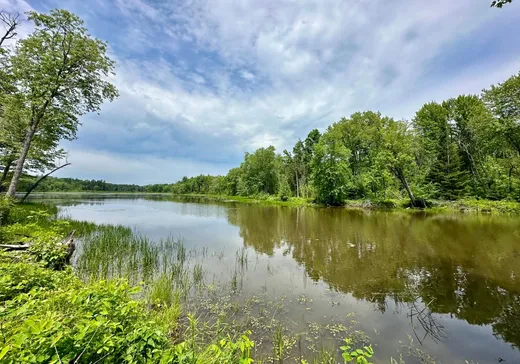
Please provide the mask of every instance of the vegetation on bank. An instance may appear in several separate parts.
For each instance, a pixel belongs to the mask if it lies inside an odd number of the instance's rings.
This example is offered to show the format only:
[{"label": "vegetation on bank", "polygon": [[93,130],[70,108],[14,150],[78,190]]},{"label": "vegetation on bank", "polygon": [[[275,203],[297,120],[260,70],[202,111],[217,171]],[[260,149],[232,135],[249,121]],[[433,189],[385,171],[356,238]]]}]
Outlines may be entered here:
[{"label": "vegetation on bank", "polygon": [[252,343],[245,334],[234,339],[224,336],[214,343],[209,343],[204,347],[196,346],[189,336],[176,330],[182,310],[180,302],[163,302],[161,298],[145,297],[138,300],[140,288],[130,286],[128,280],[106,280],[98,279],[80,280],[70,266],[56,265],[57,261],[63,260],[65,252],[56,243],[71,229],[75,229],[80,237],[94,239],[108,227],[73,221],[55,219],[56,207],[28,204],[14,206],[0,229],[0,240],[7,243],[32,242],[31,248],[26,252],[0,252],[0,299],[2,306],[0,313],[2,328],[0,332],[0,362],[7,363],[34,362],[57,363],[65,362],[184,363],[249,363]]},{"label": "vegetation on bank", "polygon": [[[352,205],[349,201],[371,201],[370,205],[393,205],[389,201],[407,200],[411,207],[428,207],[436,201],[486,200],[493,201],[520,201],[520,73],[485,90],[479,95],[463,95],[440,102],[431,102],[422,106],[411,120],[397,120],[373,111],[357,112],[332,124],[323,134],[314,128],[304,140],[298,140],[292,149],[277,153],[273,145],[246,154],[241,165],[230,170],[226,176],[206,176],[186,177],[172,185],[165,184],[146,186],[109,184],[104,181],[48,178],[38,186],[39,191],[168,192],[253,197],[265,195],[276,196],[283,202],[296,198],[292,205],[301,205],[300,198],[327,205]],[[13,197],[17,190],[30,190],[35,178],[26,176],[28,172],[55,170],[66,154],[59,148],[60,140],[74,140],[80,123],[78,118],[89,112],[97,112],[105,100],[112,101],[119,94],[107,76],[113,73],[115,64],[107,55],[107,44],[89,35],[80,18],[65,10],[54,10],[47,14],[28,12],[28,20],[34,24],[34,31],[24,39],[17,40],[13,48],[0,43],[0,188],[7,189],[7,195]],[[15,37],[19,19],[2,13],[9,27],[3,39]]]},{"label": "vegetation on bank", "polygon": [[[103,180],[84,180],[72,178],[59,178],[50,176],[39,184],[35,192],[92,192],[115,193],[171,193],[171,184],[154,184],[150,185],[122,184],[110,183]],[[37,180],[38,176],[25,175],[20,180],[18,187],[18,192],[26,192]]]},{"label": "vegetation on bank", "polygon": [[[218,321],[203,322],[188,301],[189,293],[202,289],[204,272],[201,265],[188,266],[190,253],[180,243],[169,239],[153,245],[143,237],[137,236],[128,228],[113,226],[98,226],[88,223],[56,218],[56,207],[37,204],[12,205],[2,201],[5,220],[0,229],[0,241],[7,244],[32,243],[28,251],[0,252],[0,323],[0,362],[7,363],[31,362],[36,363],[88,362],[125,363],[252,363],[256,348],[246,324],[226,323],[224,313],[215,314]],[[374,352],[371,346],[348,339],[335,351],[324,351],[315,359],[314,363],[333,363],[340,354],[344,362],[368,363]],[[66,255],[57,242],[72,229],[81,239],[75,270],[61,263]],[[272,354],[281,364],[286,349],[285,336],[281,328],[277,331],[280,341]],[[247,256],[237,256],[237,261],[247,265]],[[218,307],[212,302],[205,310]],[[303,358],[297,362],[308,363]],[[238,289],[235,282],[232,290]],[[259,358],[254,361],[259,363],[263,360]]]},{"label": "vegetation on bank", "polygon": [[[520,203],[513,201],[498,201],[467,199],[453,201],[448,201],[436,200],[430,201],[426,211],[437,212],[447,212],[507,214],[520,214]],[[267,195],[245,196],[234,196],[207,194],[177,194],[174,196],[182,196],[206,200],[226,202],[234,202],[255,204],[300,207],[324,207],[325,205],[316,203],[312,198],[299,198],[293,197],[283,202],[278,196]],[[346,200],[341,207],[354,209],[383,210],[415,211],[410,204],[409,200],[403,199],[389,199],[385,200]]]},{"label": "vegetation on bank", "polygon": [[185,177],[172,186],[172,192],[178,194],[201,194],[254,197],[260,195],[278,196],[282,201],[301,196],[326,205],[342,205],[351,200],[373,201],[406,200],[412,207],[428,207],[431,201],[487,200],[494,201],[520,201],[520,73],[501,83],[483,91],[481,95],[462,95],[440,103],[430,102],[421,107],[411,121],[397,120],[374,111],[358,112],[333,124],[322,134],[317,130],[311,131],[305,140],[299,140],[292,149],[278,154],[274,147],[260,148],[252,153],[246,153],[244,160],[239,167],[231,169],[226,176],[208,176]]}]

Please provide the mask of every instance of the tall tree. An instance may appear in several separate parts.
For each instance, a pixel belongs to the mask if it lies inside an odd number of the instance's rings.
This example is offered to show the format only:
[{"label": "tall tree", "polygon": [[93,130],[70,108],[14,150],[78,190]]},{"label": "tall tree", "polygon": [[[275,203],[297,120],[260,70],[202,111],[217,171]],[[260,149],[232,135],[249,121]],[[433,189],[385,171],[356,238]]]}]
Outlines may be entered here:
[{"label": "tall tree", "polygon": [[482,96],[486,105],[491,111],[495,119],[494,127],[497,132],[501,133],[511,146],[520,154],[520,74],[514,75],[504,82],[492,86],[488,89],[484,90]]},{"label": "tall tree", "polygon": [[259,193],[276,194],[278,187],[278,173],[279,156],[275,153],[275,149],[272,145],[266,148],[259,148],[253,153],[245,153],[245,159],[241,166],[242,178],[245,190],[244,192],[248,195],[253,195]]},{"label": "tall tree", "polygon": [[[12,166],[16,164],[17,159],[23,147],[29,119],[22,111],[28,111],[21,105],[11,105],[9,104],[4,107],[2,116],[0,118],[0,167],[3,169],[0,177],[0,191],[4,191],[4,183],[8,181],[8,175]],[[56,162],[65,157],[65,153],[63,149],[59,148],[58,140],[47,138],[44,135],[36,134],[33,139],[24,167],[26,171],[36,171],[43,172],[46,170],[56,168]]]},{"label": "tall tree", "polygon": [[345,200],[349,186],[351,182],[352,174],[348,164],[348,159],[350,156],[350,151],[343,145],[338,129],[332,126],[321,137],[319,143],[315,145],[314,152],[314,157],[312,161],[313,183],[316,189],[318,201],[332,205],[339,205]]},{"label": "tall tree", "polygon": [[446,104],[441,104],[431,102],[423,106],[416,114],[414,121],[414,125],[418,134],[422,149],[425,156],[426,166],[429,172],[428,179],[436,188],[434,197],[453,199],[462,195],[468,182],[468,173],[463,167],[456,142],[453,123],[450,122],[450,111]]},{"label": "tall tree", "polygon": [[116,88],[107,79],[114,69],[114,63],[106,54],[106,43],[91,37],[83,26],[83,20],[65,10],[54,10],[48,15],[30,11],[27,18],[35,24],[36,30],[25,39],[18,42],[15,53],[10,61],[14,84],[14,93],[5,96],[1,103],[13,103],[14,98],[22,98],[24,107],[20,112],[28,112],[28,126],[23,146],[17,161],[7,195],[14,196],[25,163],[35,135],[41,135],[52,140],[74,139],[79,125],[79,117],[85,113],[99,111],[104,99],[113,100],[118,94]]}]

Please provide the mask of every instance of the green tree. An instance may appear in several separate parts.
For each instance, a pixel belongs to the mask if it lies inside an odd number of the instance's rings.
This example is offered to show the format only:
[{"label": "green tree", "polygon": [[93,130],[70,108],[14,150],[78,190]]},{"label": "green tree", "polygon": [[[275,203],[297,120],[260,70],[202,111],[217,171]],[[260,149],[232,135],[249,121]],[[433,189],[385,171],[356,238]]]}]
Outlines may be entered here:
[{"label": "green tree", "polygon": [[397,179],[401,187],[404,188],[410,200],[411,205],[415,207],[425,207],[424,199],[417,199],[412,190],[411,182],[418,173],[418,168],[415,162],[413,136],[406,122],[396,121],[389,119],[385,126],[382,135],[383,146],[376,157],[376,161],[375,165],[378,170],[382,171],[386,169],[391,172],[393,176]]},{"label": "green tree", "polygon": [[25,39],[18,42],[15,53],[10,60],[14,92],[3,96],[0,104],[12,106],[17,98],[22,98],[24,107],[20,109],[21,113],[28,113],[28,127],[22,149],[18,157],[7,195],[14,197],[34,136],[38,134],[50,140],[74,139],[79,125],[79,117],[85,113],[98,111],[104,100],[113,100],[118,94],[116,88],[106,79],[114,70],[114,63],[106,54],[106,44],[99,40],[91,37],[83,26],[83,20],[64,10],[54,10],[49,14],[29,12],[28,19],[33,22],[36,28],[34,32]]},{"label": "green tree", "polygon": [[245,159],[241,166],[242,180],[245,191],[242,191],[247,195],[253,195],[259,193],[276,194],[278,187],[278,175],[277,177],[278,166],[280,162],[278,157],[275,152],[275,148],[271,146],[267,148],[259,148],[253,153],[245,153]]},{"label": "green tree", "polygon": [[[0,191],[3,191],[4,183],[8,181],[8,175],[12,166],[14,165],[22,149],[28,127],[28,120],[30,119],[19,110],[25,110],[22,105],[15,105],[14,110],[8,105],[4,105],[0,119],[0,165],[2,169],[2,173],[0,177]],[[24,168],[25,172],[33,172],[37,171],[42,172],[49,169],[53,169],[57,167],[56,162],[60,159],[65,158],[65,153],[63,149],[59,148],[58,140],[47,138],[37,133],[33,139],[30,150],[27,156]],[[20,103],[23,100],[19,99]]]},{"label": "green tree", "polygon": [[351,153],[348,162],[353,174],[353,187],[349,193],[350,197],[355,198],[376,197],[380,191],[385,189],[385,176],[381,172],[385,170],[379,170],[374,168],[375,159],[382,147],[382,131],[390,119],[388,117],[384,117],[378,112],[367,111],[355,113],[348,118],[343,118],[337,123],[336,128],[338,128],[344,145]]},{"label": "green tree", "polygon": [[422,150],[426,158],[424,158],[428,172],[428,182],[432,183],[436,188],[435,197],[450,199],[454,199],[459,197],[463,194],[468,183],[468,172],[463,167],[456,142],[455,134],[453,125],[450,121],[450,111],[447,103],[441,104],[431,102],[423,106],[416,114],[414,121],[414,125],[418,134]]},{"label": "green tree", "polygon": [[242,173],[240,168],[238,167],[236,168],[232,168],[228,173],[225,178],[226,189],[226,193],[230,195],[234,196],[238,194],[240,184],[241,176]]},{"label": "green tree", "polygon": [[317,192],[317,200],[320,202],[335,205],[341,204],[347,196],[348,186],[351,181],[352,174],[347,161],[350,156],[350,152],[343,144],[337,129],[332,126],[327,131],[320,139],[314,150],[314,157],[312,161],[312,173],[313,183]]},{"label": "green tree", "polygon": [[520,74],[514,75],[504,82],[492,86],[488,89],[484,90],[482,96],[485,103],[495,118],[494,128],[498,133],[502,134],[509,144],[520,154]]}]

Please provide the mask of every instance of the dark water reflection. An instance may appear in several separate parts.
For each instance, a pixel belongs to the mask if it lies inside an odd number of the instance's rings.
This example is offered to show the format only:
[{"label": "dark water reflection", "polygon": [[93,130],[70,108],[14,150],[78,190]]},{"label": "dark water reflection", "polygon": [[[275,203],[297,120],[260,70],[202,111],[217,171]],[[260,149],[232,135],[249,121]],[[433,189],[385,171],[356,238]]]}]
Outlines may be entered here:
[{"label": "dark water reflection", "polygon": [[511,363],[520,363],[520,223],[519,217],[466,215],[458,214],[396,213],[334,209],[294,208],[211,202],[189,199],[127,199],[81,199],[57,202],[73,218],[134,226],[147,235],[161,237],[172,233],[183,238],[187,244],[232,251],[243,245],[258,253],[267,270],[252,270],[244,282],[250,293],[267,284],[278,294],[285,292],[291,299],[303,294],[318,297],[312,310],[293,312],[295,322],[304,323],[312,318],[318,320],[355,311],[363,330],[377,334],[371,335],[379,351],[388,355],[395,355],[399,340],[405,341],[408,335],[421,342],[425,351],[446,362],[459,362],[465,359],[493,363],[504,359]]}]

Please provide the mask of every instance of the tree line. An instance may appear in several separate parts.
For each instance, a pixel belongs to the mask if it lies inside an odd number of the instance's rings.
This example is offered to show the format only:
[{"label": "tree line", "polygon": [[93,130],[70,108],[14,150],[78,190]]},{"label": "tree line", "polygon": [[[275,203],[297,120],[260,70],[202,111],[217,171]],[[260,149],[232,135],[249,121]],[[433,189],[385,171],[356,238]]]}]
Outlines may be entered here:
[{"label": "tree line", "polygon": [[[65,178],[47,177],[38,187],[38,192],[122,192],[157,193],[171,193],[171,184],[153,184],[147,185],[125,184],[120,184],[110,183],[103,180],[84,180],[72,178]],[[23,176],[18,185],[18,191],[23,192],[28,191],[31,186],[35,183],[37,177],[33,176]]]},{"label": "tree line", "polygon": [[292,149],[277,153],[274,147],[260,148],[252,153],[246,153],[241,165],[230,170],[226,176],[207,176],[185,177],[173,185],[172,192],[182,194],[193,193],[253,196],[262,194],[279,195],[283,200],[292,196],[310,198],[322,203],[337,205],[351,199],[381,199],[408,198],[412,206],[424,206],[430,199],[451,200],[471,198],[520,201],[520,73],[485,90],[479,95],[463,95],[441,102],[430,102],[422,106],[411,120],[397,120],[373,111],[357,112],[334,123],[322,134],[317,130],[312,130],[304,140],[298,140]]}]

